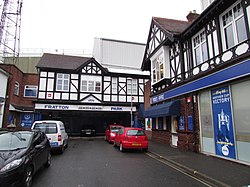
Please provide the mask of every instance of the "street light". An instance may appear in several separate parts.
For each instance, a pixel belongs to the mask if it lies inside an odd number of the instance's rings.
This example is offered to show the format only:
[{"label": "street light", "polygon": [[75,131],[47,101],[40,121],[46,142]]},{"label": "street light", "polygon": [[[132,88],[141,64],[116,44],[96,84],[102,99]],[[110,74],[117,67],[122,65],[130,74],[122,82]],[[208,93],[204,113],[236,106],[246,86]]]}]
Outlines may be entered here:
[{"label": "street light", "polygon": [[131,83],[131,104],[130,117],[130,124],[132,128],[133,122],[133,113],[132,112],[133,108],[133,104],[132,91],[132,87],[133,89],[132,84],[132,78],[127,78],[128,82],[130,79]]}]

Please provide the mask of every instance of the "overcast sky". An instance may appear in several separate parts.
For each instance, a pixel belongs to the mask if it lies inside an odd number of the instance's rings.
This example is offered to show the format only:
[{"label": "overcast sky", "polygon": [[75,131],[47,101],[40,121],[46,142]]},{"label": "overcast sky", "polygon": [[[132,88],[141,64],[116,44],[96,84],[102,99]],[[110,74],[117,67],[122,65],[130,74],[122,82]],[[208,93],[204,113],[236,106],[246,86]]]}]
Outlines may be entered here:
[{"label": "overcast sky", "polygon": [[143,43],[146,43],[149,31],[152,16],[159,17],[183,20],[186,20],[186,16],[191,10],[195,10],[200,14],[200,0],[115,0],[26,0],[23,1],[22,16],[21,37],[20,48],[34,48],[65,49],[90,49],[92,52],[94,38],[96,37]]}]

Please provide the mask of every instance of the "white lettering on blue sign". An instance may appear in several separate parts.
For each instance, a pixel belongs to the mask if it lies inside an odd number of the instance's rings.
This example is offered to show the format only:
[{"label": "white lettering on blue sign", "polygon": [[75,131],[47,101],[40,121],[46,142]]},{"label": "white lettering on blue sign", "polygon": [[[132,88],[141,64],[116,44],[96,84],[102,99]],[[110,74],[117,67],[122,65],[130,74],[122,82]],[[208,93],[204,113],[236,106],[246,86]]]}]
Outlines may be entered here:
[{"label": "white lettering on blue sign", "polygon": [[162,101],[165,99],[164,96],[164,94],[162,94],[157,96],[156,96],[152,98],[152,102],[154,103]]},{"label": "white lettering on blue sign", "polygon": [[69,106],[65,105],[45,105],[45,109],[56,110],[69,110]]},{"label": "white lettering on blue sign", "polygon": [[122,111],[124,109],[121,107],[111,107],[111,110],[116,111]]}]

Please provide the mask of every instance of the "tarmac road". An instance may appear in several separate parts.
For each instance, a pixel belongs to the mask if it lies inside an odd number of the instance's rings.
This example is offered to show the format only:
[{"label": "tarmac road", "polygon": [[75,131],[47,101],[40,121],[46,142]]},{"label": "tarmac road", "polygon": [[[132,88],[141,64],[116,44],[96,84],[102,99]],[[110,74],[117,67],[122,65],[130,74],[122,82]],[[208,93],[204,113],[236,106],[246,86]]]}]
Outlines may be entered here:
[{"label": "tarmac road", "polygon": [[71,139],[68,147],[62,155],[58,154],[53,154],[50,168],[41,169],[34,177],[33,182],[33,187],[112,187],[141,187],[152,187],[183,186],[187,187],[202,186],[208,186],[188,176],[179,171],[172,168],[165,164],[158,161],[144,153],[137,151],[128,151],[124,153],[119,152],[119,150],[112,145],[105,142],[103,138],[95,138],[85,139],[79,138],[81,139]]}]

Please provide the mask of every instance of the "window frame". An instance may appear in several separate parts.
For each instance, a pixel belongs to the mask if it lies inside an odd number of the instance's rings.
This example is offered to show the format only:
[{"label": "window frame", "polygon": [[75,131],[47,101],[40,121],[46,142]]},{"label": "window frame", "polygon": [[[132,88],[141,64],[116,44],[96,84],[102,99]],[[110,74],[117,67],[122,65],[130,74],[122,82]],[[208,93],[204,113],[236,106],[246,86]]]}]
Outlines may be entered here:
[{"label": "window frame", "polygon": [[[36,98],[37,96],[38,90],[38,86],[34,85],[25,85],[24,88],[24,97]],[[31,87],[35,88],[35,92],[36,95],[35,96],[31,95],[33,96],[27,96],[26,93],[27,87]],[[33,91],[34,89],[30,89]]]},{"label": "window frame", "polygon": [[[221,14],[219,18],[220,22],[221,29],[222,45],[223,51],[225,51],[237,45],[243,41],[247,39],[247,31],[245,22],[245,18],[244,11],[242,6],[241,1],[237,1],[237,2],[233,4],[233,5]],[[236,22],[241,19],[243,19],[244,27],[244,29],[241,29],[245,32],[245,36],[246,38],[241,41],[239,41],[238,35],[239,33]],[[230,27],[231,25],[232,29],[232,30],[230,34],[232,34],[232,38],[233,42],[232,46],[229,46],[228,42],[228,39],[226,35],[226,29]],[[232,18],[229,22],[224,24],[224,20],[226,21],[228,21],[224,19],[225,16],[230,13],[231,11]],[[241,14],[236,16],[235,18],[235,14],[234,9],[240,6],[241,12]]]},{"label": "window frame", "polygon": [[[70,75],[70,74],[61,73],[57,73],[56,84],[56,91],[62,91],[67,92],[69,91]],[[58,88],[59,86],[59,81],[63,82],[60,84],[61,86],[61,88]],[[65,78],[66,74],[68,77],[69,78]],[[67,88],[68,89],[65,89],[65,85]],[[62,77],[58,77],[61,75],[62,75]]]},{"label": "window frame", "polygon": [[14,95],[19,96],[20,86],[19,82],[15,81],[14,90]]},{"label": "window frame", "polygon": [[[127,79],[127,94],[137,95],[138,93],[138,84],[137,79]],[[131,89],[132,86],[132,91]]]},{"label": "window frame", "polygon": [[165,77],[165,73],[164,69],[165,71],[164,58],[164,54],[162,50],[152,61],[152,78],[153,84],[157,83],[158,82],[164,78]]},{"label": "window frame", "polygon": [[[83,76],[81,76],[80,85],[80,91],[83,92],[101,93],[102,91],[102,81],[100,76],[100,80],[96,80],[96,78],[88,76],[81,75]],[[83,83],[86,83],[84,86]],[[85,88],[87,89],[82,89]]]},{"label": "window frame", "polygon": [[[201,30],[196,34],[192,37],[192,46],[193,58],[194,66],[197,66],[205,62],[209,59],[208,47],[207,38],[205,30],[205,28],[204,28]],[[198,58],[199,56],[199,61],[198,61],[196,53],[198,51],[199,53]],[[205,47],[205,48],[202,47],[206,46]]]}]

